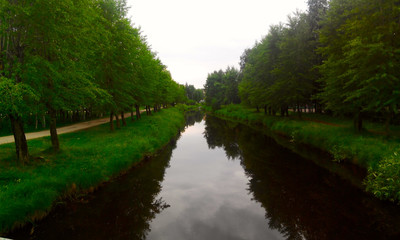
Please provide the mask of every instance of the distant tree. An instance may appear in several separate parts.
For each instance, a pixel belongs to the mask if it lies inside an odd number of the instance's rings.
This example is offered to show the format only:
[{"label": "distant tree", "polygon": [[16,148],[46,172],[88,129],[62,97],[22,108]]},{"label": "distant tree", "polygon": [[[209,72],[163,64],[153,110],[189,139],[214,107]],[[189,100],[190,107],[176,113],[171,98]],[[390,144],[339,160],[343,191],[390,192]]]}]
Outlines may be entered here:
[{"label": "distant tree", "polygon": [[239,71],[233,67],[229,67],[225,70],[224,74],[224,78],[223,80],[225,87],[225,96],[224,103],[227,104],[236,104],[240,103],[239,92],[238,94],[239,76]]},{"label": "distant tree", "polygon": [[224,74],[225,73],[221,70],[217,71],[214,71],[214,72],[210,74],[209,73],[207,78],[206,83],[204,86],[205,92],[205,100],[206,104],[213,106],[214,106],[215,109],[219,108],[222,103],[223,105],[224,98],[225,86],[223,80]]},{"label": "distant tree", "polygon": [[188,85],[186,82],[185,87],[185,92],[188,99],[194,101],[192,102],[197,102],[197,103],[204,99],[203,89],[197,89],[193,86],[195,85]]},{"label": "distant tree", "polygon": [[240,78],[239,77],[239,71],[233,67],[228,67],[225,71],[219,70],[209,74],[205,86],[204,84],[205,100],[206,104],[213,106],[216,109],[220,107],[220,105],[225,104],[240,103],[239,93],[238,88]]}]

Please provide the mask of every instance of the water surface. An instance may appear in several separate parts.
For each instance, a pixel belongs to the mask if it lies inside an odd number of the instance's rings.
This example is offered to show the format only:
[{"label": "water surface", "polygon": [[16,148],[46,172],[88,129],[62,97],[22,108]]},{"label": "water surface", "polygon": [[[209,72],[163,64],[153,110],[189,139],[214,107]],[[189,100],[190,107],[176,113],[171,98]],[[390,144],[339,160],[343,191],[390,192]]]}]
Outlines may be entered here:
[{"label": "water surface", "polygon": [[204,120],[202,114],[198,113],[187,117],[187,125],[185,130],[177,141],[173,141],[156,157],[133,169],[127,174],[105,185],[94,193],[77,199],[67,204],[61,204],[44,220],[36,225],[31,236],[31,226],[10,235],[14,239],[202,239],[382,239],[400,239],[400,211],[398,206],[378,201],[336,175],[276,143],[274,139],[259,133],[245,126],[211,117]]}]

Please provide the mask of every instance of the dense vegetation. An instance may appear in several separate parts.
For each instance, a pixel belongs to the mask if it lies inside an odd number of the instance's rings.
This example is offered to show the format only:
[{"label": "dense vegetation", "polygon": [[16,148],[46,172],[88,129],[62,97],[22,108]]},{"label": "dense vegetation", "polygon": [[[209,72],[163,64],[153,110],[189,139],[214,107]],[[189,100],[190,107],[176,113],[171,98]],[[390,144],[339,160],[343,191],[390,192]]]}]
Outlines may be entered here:
[{"label": "dense vegetation", "polygon": [[184,125],[184,117],[182,111],[176,108],[169,108],[151,116],[144,116],[142,120],[134,123],[128,122],[126,127],[117,132],[110,132],[107,126],[103,125],[83,131],[60,135],[60,141],[63,145],[63,149],[57,153],[47,151],[49,138],[35,139],[28,142],[32,154],[42,156],[23,168],[16,166],[12,152],[13,144],[0,145],[0,153],[3,159],[0,165],[0,207],[0,233],[8,230],[14,226],[43,217],[51,208],[57,199],[61,201],[60,197],[75,197],[83,191],[92,189],[101,183],[125,171],[144,157],[152,154],[170,141]]},{"label": "dense vegetation", "polygon": [[[290,111],[297,112],[299,117],[305,112],[321,113],[352,118],[354,129],[359,133],[358,140],[366,137],[364,124],[367,119],[384,125],[384,133],[389,136],[394,135],[390,130],[390,124],[398,124],[399,117],[400,93],[400,44],[398,37],[400,30],[400,3],[394,0],[383,1],[369,0],[308,0],[308,11],[295,13],[288,18],[288,23],[270,26],[269,33],[250,49],[245,50],[240,60],[240,71],[237,71],[235,79],[239,80],[238,91],[242,104],[257,109],[264,108],[265,114],[275,116],[278,112],[282,116],[289,116]],[[369,175],[367,179],[367,189],[380,198],[400,201],[400,167],[396,149],[384,139],[379,138],[386,150],[373,153],[378,157],[377,161],[363,162],[364,167],[369,168]],[[230,103],[220,99],[226,99],[215,93],[228,88],[229,84],[215,78],[219,75],[224,75],[222,71],[209,74],[205,87],[206,93],[206,102],[215,109],[219,109],[218,103]],[[337,156],[344,154],[339,148],[343,146],[354,146],[352,141],[348,142],[346,138],[349,132],[338,138],[339,142],[335,145],[325,145],[328,151],[335,152]],[[351,149],[357,156],[365,154],[361,144],[359,149]]]},{"label": "dense vegetation", "polygon": [[110,128],[114,129],[113,123],[114,116],[117,120],[115,124],[120,125],[119,118],[120,115],[125,126],[124,112],[136,110],[136,117],[140,119],[139,107],[144,106],[149,114],[150,106],[156,111],[162,106],[185,101],[185,87],[174,82],[168,70],[152,50],[138,28],[134,27],[128,18],[125,0],[70,0],[66,1],[40,0],[34,2],[23,0],[14,1],[0,0],[0,113],[1,127],[10,120],[15,140],[17,159],[23,164],[29,161],[28,145],[25,137],[24,122],[37,122],[46,116],[50,119],[50,129],[52,146],[56,151],[60,148],[56,128],[58,119],[63,119],[110,114]]},{"label": "dense vegetation", "polygon": [[[398,2],[393,0],[387,1],[361,0],[356,1],[344,0],[333,0],[329,2],[325,0],[308,0],[308,12],[297,12],[290,16],[287,23],[270,26],[269,33],[258,42],[250,49],[246,49],[241,57],[240,68],[235,77],[240,80],[239,93],[241,101],[248,106],[259,108],[265,108],[265,112],[273,115],[279,112],[287,114],[289,108],[300,113],[306,109],[315,112],[329,112],[339,115],[353,116],[356,129],[362,131],[362,119],[367,118],[383,121],[388,125],[398,118],[397,110],[400,103],[399,93],[400,87],[400,73],[396,69],[400,69],[400,42],[397,38],[400,28],[399,19],[400,11]],[[216,76],[221,75],[221,71],[209,74],[205,87],[208,103],[226,98],[218,96],[213,92],[223,93],[219,89],[228,89],[231,83],[225,83],[221,80],[216,81]]]},{"label": "dense vegetation", "polygon": [[186,96],[188,99],[187,104],[191,105],[199,103],[204,99],[204,94],[202,89],[197,89],[192,85],[185,84],[185,90]]},{"label": "dense vegetation", "polygon": [[219,70],[209,74],[206,83],[204,87],[205,95],[205,101],[207,105],[213,106],[213,109],[218,109],[221,105],[226,104],[235,104],[240,103],[240,99],[238,93],[239,74],[238,70],[233,67],[228,67],[225,71]]}]

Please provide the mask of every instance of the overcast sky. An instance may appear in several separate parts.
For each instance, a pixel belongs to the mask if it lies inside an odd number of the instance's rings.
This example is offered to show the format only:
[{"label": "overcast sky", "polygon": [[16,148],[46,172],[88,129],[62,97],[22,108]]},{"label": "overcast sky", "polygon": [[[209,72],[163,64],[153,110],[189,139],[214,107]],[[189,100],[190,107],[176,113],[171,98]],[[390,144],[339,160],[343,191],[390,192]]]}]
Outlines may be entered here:
[{"label": "overcast sky", "polygon": [[140,26],[149,43],[171,73],[174,80],[182,84],[188,83],[193,85],[197,88],[203,88],[208,73],[221,69],[225,70],[229,66],[239,67],[240,57],[244,50],[253,46],[256,40],[259,40],[268,33],[269,26],[281,22],[286,22],[287,16],[297,10],[307,10],[306,0],[182,0],[126,0],[130,8],[129,14],[135,26]]}]

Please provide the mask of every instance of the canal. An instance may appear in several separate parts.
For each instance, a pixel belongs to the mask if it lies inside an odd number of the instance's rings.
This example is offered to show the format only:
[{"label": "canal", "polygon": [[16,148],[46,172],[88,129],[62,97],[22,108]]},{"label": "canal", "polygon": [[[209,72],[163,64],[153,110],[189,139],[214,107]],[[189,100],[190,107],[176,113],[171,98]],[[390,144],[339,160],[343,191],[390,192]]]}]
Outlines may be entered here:
[{"label": "canal", "polygon": [[122,176],[106,184],[92,194],[80,196],[67,202],[60,202],[50,214],[42,221],[10,234],[8,237],[15,239],[183,239],[225,240],[248,239],[400,239],[400,207],[384,202],[379,201],[355,187],[350,182],[306,159],[279,144],[272,138],[255,131],[246,126],[209,116],[204,118],[200,112],[188,116],[185,130],[154,158],[145,161]]}]

